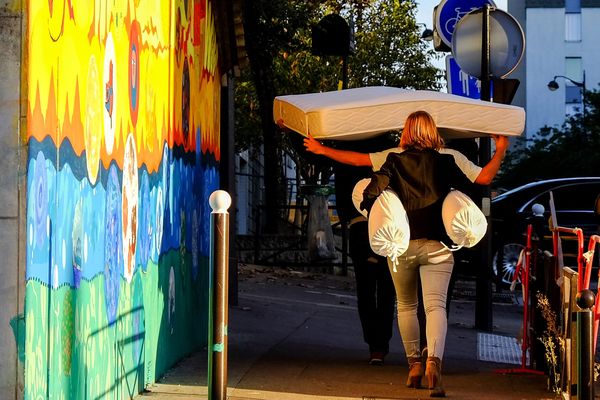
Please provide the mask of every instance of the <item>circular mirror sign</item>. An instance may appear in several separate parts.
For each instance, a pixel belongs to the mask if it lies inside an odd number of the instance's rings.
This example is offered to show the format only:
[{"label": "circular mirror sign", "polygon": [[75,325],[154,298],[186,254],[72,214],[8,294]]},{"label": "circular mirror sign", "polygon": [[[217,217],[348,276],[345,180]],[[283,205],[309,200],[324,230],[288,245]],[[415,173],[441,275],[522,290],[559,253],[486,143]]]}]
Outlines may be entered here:
[{"label": "circular mirror sign", "polygon": [[[490,41],[490,53],[489,70],[491,77],[504,78],[516,68],[523,57],[525,46],[525,39],[523,31],[516,19],[506,12],[498,9],[491,9],[489,17]],[[470,75],[479,78],[481,77],[482,55],[482,42],[483,8],[471,12],[461,18],[458,22],[452,37],[452,53],[461,70]]]}]

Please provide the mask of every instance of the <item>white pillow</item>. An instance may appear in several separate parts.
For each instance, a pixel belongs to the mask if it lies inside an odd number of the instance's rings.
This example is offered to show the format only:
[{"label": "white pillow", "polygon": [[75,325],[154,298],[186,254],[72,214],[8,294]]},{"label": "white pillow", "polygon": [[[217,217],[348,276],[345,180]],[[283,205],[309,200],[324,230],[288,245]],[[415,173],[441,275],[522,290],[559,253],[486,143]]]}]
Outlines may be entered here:
[{"label": "white pillow", "polygon": [[[390,189],[387,189],[379,195],[372,207],[370,214],[368,214],[368,230],[369,242],[373,252],[379,255],[390,258],[394,266],[397,258],[406,252],[409,243],[410,231],[406,212],[397,194]],[[353,190],[352,197],[352,201],[358,212],[367,217],[367,210],[360,210],[360,204],[363,199],[363,194],[364,190],[371,180],[367,178],[357,182]]]},{"label": "white pillow", "polygon": [[409,244],[410,234],[410,230],[406,212],[401,202],[396,193],[389,189],[385,189],[378,197],[374,203],[368,218],[368,228],[369,242],[373,252],[379,255],[387,257],[395,264],[396,259],[406,252]]},{"label": "white pillow", "polygon": [[465,194],[457,190],[453,190],[445,197],[442,207],[442,217],[446,233],[455,244],[460,247],[472,247],[478,243],[486,233],[487,229],[487,221],[485,216],[476,204]]}]

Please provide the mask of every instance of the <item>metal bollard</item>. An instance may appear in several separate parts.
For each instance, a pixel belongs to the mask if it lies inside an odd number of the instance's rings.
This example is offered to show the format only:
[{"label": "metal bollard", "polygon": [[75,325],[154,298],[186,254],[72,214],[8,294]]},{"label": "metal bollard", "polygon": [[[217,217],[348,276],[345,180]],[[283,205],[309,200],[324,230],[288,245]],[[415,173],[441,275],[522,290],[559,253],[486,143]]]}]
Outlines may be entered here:
[{"label": "metal bollard", "polygon": [[212,209],[211,218],[211,247],[210,262],[211,270],[209,274],[209,321],[208,344],[208,400],[224,400],[227,396],[227,361],[228,299],[228,281],[229,237],[228,229],[229,225],[229,215],[227,211],[231,204],[231,197],[226,191],[216,190],[209,198],[209,203]]},{"label": "metal bollard", "polygon": [[577,314],[577,365],[578,369],[577,390],[577,400],[593,400],[594,379],[593,340],[592,334],[593,322],[593,314],[591,308],[594,304],[595,298],[594,293],[590,290],[586,289],[579,292],[576,297],[576,303],[581,309]]}]

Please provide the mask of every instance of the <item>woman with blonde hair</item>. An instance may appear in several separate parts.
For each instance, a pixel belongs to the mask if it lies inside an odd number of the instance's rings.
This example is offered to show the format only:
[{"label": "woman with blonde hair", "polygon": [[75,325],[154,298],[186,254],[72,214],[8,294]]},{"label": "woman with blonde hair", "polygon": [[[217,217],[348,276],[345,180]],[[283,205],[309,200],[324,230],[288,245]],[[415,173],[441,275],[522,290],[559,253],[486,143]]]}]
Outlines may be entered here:
[{"label": "woman with blonde hair", "polygon": [[[441,367],[447,328],[446,304],[448,287],[454,263],[452,252],[441,242],[450,243],[444,228],[441,213],[443,200],[452,189],[466,190],[472,183],[456,164],[452,156],[437,151],[445,145],[437,130],[434,120],[427,112],[417,111],[408,116],[403,129],[399,147],[404,151],[397,153],[390,153],[380,170],[374,173],[370,183],[365,190],[361,208],[369,210],[381,192],[389,187],[398,195],[407,213],[410,230],[410,241],[407,251],[396,260],[395,268],[388,262],[396,291],[398,324],[409,365],[407,386],[420,388],[422,376],[426,376],[431,397],[445,397],[445,392],[441,383]],[[419,276],[421,284],[426,317],[427,359],[423,361],[421,354],[419,321],[417,316]]]},{"label": "woman with blonde hair", "polygon": [[435,123],[431,115],[424,111],[418,111],[409,115],[406,120],[402,133],[399,146],[404,149],[410,148],[425,149],[431,149],[438,150],[444,146],[444,142],[439,134]]},{"label": "woman with blonde hair", "polygon": [[[435,397],[446,396],[441,384],[441,362],[444,350],[447,325],[446,304],[448,285],[454,261],[451,253],[439,241],[448,240],[441,219],[441,201],[451,186],[459,190],[470,182],[479,185],[489,185],[497,174],[509,144],[508,137],[494,134],[495,150],[493,157],[483,166],[477,166],[460,152],[446,147],[438,132],[434,119],[427,112],[417,111],[408,117],[398,146],[380,152],[370,153],[342,150],[326,146],[310,135],[303,139],[306,151],[324,156],[345,165],[371,167],[376,173],[386,166],[383,173],[374,176],[364,206],[370,209],[379,193],[388,185],[393,188],[402,187],[397,193],[408,212],[412,241],[402,260],[403,269],[398,268],[396,273],[390,265],[398,303],[398,322],[409,363],[409,375],[406,384],[411,387],[420,387],[426,364],[430,396]],[[420,333],[416,311],[418,303],[416,292],[418,283],[416,275],[427,278],[421,285],[428,293],[425,302],[427,318],[426,333],[429,358],[423,361],[419,347],[419,337]],[[404,177],[398,179],[395,164],[399,157]]]}]

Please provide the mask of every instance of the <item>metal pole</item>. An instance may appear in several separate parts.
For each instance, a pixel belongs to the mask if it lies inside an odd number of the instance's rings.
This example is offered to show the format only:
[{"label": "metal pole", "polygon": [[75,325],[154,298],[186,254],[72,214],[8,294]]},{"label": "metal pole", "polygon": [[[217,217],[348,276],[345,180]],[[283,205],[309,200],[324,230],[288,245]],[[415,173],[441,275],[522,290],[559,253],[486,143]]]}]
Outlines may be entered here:
[{"label": "metal pole", "polygon": [[346,222],[342,220],[341,224],[342,242],[342,276],[347,276],[348,258],[348,227]]},{"label": "metal pole", "polygon": [[586,106],[585,99],[586,85],[585,70],[583,70],[582,90],[582,111],[584,119],[584,123],[585,122],[586,116]]},{"label": "metal pole", "polygon": [[577,367],[578,372],[577,387],[577,400],[594,400],[594,382],[593,378],[594,374],[593,339],[592,335],[593,315],[591,308],[594,304],[595,298],[594,293],[590,290],[586,289],[581,291],[577,294],[576,301],[581,310],[577,312]]},{"label": "metal pole", "polygon": [[532,226],[530,223],[527,228],[527,237],[524,258],[524,263],[522,273],[522,278],[523,300],[524,305],[523,312],[523,329],[521,351],[522,349],[522,360],[521,367],[526,370],[527,350],[529,347],[529,337],[528,333],[529,327],[529,276],[531,264],[531,244]]},{"label": "metal pole", "polygon": [[[225,152],[227,160],[221,162],[221,188],[227,191],[232,197],[232,203],[236,202],[235,167],[234,130],[234,72],[230,70],[222,76],[221,99],[221,155]],[[238,277],[238,257],[234,239],[235,235],[236,208],[234,206],[230,211],[230,220],[234,221],[234,228],[230,230],[230,242],[233,245],[229,248],[230,262],[230,291],[231,297],[229,301],[231,305],[237,305],[238,301],[238,293],[237,289]]]},{"label": "metal pole", "polygon": [[490,26],[489,22],[490,10],[490,5],[486,4],[482,9],[482,52],[480,77],[481,83],[481,100],[487,101],[491,101],[490,72]]},{"label": "metal pole", "polygon": [[209,327],[208,356],[208,400],[225,400],[227,396],[227,390],[228,306],[229,232],[229,215],[227,211],[231,204],[231,197],[226,191],[218,190],[211,194],[209,202],[212,209],[211,218],[211,264],[214,280],[210,278],[209,293]]},{"label": "metal pole", "polygon": [[[482,268],[476,279],[476,296],[475,327],[480,330],[491,331],[493,327],[492,306],[491,263],[491,242],[489,236],[491,229],[490,207],[491,201],[490,190],[489,186],[484,186],[482,190],[481,208],[486,216],[488,224],[488,232],[480,243]],[[482,38],[481,81],[481,100],[486,101],[491,101],[490,58],[490,26],[489,22],[490,6],[486,4],[483,8],[482,17]],[[490,137],[479,139],[479,162],[482,166],[487,164],[490,159]]]},{"label": "metal pole", "polygon": [[260,239],[261,231],[260,233],[261,221],[261,210],[259,205],[255,201],[254,217],[255,221],[254,222],[255,226],[254,231],[254,236],[253,240],[254,244],[254,258],[253,263],[258,264],[260,257]]},{"label": "metal pole", "polygon": [[347,89],[348,87],[348,55],[344,55],[342,58],[342,89]]}]

